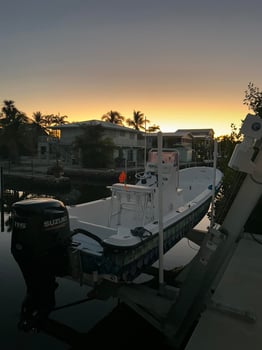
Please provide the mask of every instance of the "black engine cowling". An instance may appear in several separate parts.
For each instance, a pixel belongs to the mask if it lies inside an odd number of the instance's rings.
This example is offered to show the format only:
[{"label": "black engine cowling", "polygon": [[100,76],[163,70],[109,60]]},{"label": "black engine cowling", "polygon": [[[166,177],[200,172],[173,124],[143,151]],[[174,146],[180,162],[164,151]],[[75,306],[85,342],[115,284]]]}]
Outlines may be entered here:
[{"label": "black engine cowling", "polygon": [[67,249],[70,243],[70,229],[68,213],[64,204],[57,200],[49,198],[37,198],[35,199],[28,199],[14,203],[12,207],[12,230],[11,251],[23,274],[26,283],[27,289],[26,297],[22,305],[21,314],[21,318],[19,324],[20,328],[27,330],[40,327],[42,322],[48,315],[54,306],[55,302],[56,276],[63,276],[67,274],[68,270],[68,258]]},{"label": "black engine cowling", "polygon": [[50,252],[63,245],[70,235],[69,221],[67,209],[62,202],[51,198],[38,198],[36,199],[28,199],[14,203],[12,207],[12,238],[11,247],[12,253],[16,259],[25,258],[36,259],[43,258],[50,255]]}]

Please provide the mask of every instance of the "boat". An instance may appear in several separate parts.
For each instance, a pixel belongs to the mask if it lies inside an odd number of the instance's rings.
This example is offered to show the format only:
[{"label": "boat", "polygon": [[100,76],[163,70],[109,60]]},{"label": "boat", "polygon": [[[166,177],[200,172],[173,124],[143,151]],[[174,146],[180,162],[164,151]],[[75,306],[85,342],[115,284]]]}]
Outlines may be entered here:
[{"label": "boat", "polygon": [[[76,271],[81,274],[81,279],[92,280],[94,274],[96,279],[108,279],[115,282],[125,282],[134,280],[145,268],[151,265],[159,259],[159,230],[160,196],[162,197],[161,210],[163,233],[163,252],[165,253],[182,239],[188,231],[198,224],[207,213],[211,203],[214,172],[213,168],[204,166],[179,169],[179,152],[174,149],[162,149],[161,156],[161,174],[159,174],[159,158],[158,149],[150,149],[148,157],[148,161],[143,172],[136,174],[137,183],[133,184],[126,184],[124,172],[119,175],[121,181],[110,186],[111,196],[104,199],[68,207],[71,229],[73,233],[72,242],[74,248],[71,252],[72,275]],[[215,190],[217,191],[221,183],[222,173],[216,168],[215,173]],[[162,183],[160,194],[159,179]],[[81,272],[77,267],[81,266]]]},{"label": "boat", "polygon": [[[20,246],[25,246],[26,236],[18,230],[36,231],[36,227],[32,229],[25,216],[32,218],[33,214],[42,212],[40,222],[37,231],[45,230],[49,232],[54,231],[51,246],[55,245],[54,236],[61,236],[69,237],[68,250],[69,267],[68,272],[70,276],[87,284],[104,279],[116,282],[129,282],[133,280],[147,267],[151,265],[159,259],[159,234],[161,229],[163,237],[163,254],[176,244],[207,214],[215,187],[215,192],[219,189],[222,179],[222,174],[219,170],[204,166],[180,169],[179,162],[179,152],[175,149],[164,149],[150,149],[148,156],[148,160],[144,171],[136,174],[136,182],[132,184],[126,183],[126,176],[124,171],[119,175],[119,182],[110,186],[111,196],[90,202],[65,207],[58,200],[45,198],[27,199],[13,204],[14,219],[13,239],[15,243],[13,251],[14,256],[20,255],[16,248],[18,240]],[[49,249],[46,245],[47,238],[45,237],[45,244],[41,244],[40,250]],[[42,240],[39,236],[38,247]]]},{"label": "boat", "polygon": [[127,183],[124,170],[119,176],[120,181],[109,186],[111,193],[109,197],[77,205],[67,206],[61,201],[53,198],[32,198],[19,201],[13,204],[11,217],[12,227],[11,251],[22,272],[27,288],[25,300],[22,304],[20,326],[24,330],[41,327],[41,323],[53,309],[55,304],[56,277],[64,277],[89,286],[96,286],[102,282],[108,281],[115,284],[131,283],[147,268],[157,261],[161,261],[164,254],[179,242],[186,234],[199,223],[209,210],[212,198],[221,185],[223,174],[215,167],[202,166],[180,169],[179,152],[175,149],[158,148],[149,150],[147,163],[143,172],[137,173],[134,183]]}]

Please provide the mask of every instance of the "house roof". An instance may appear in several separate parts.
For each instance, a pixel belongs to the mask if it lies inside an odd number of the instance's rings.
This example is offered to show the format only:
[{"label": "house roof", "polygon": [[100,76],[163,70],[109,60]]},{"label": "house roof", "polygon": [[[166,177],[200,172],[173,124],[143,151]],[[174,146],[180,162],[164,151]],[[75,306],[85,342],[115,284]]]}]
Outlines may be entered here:
[{"label": "house roof", "polygon": [[194,137],[192,138],[204,138],[208,136],[213,136],[214,134],[214,130],[211,128],[207,129],[178,129],[175,134],[177,135],[190,134]]},{"label": "house roof", "polygon": [[192,139],[192,133],[188,130],[182,130],[180,129],[173,133],[174,136],[190,136]]},{"label": "house roof", "polygon": [[107,122],[100,120],[89,120],[87,121],[75,122],[71,123],[63,124],[51,127],[53,129],[66,129],[83,127],[88,126],[93,126],[100,125],[104,127],[105,128],[110,129],[121,130],[131,132],[138,132],[137,130],[123,126],[118,125],[113,123]]},{"label": "house roof", "polygon": [[[96,119],[92,120],[77,122],[63,124],[51,127],[51,129],[59,129],[57,130],[64,129],[77,128],[81,127],[90,126],[100,125],[107,129],[110,129],[126,131],[136,133],[140,133],[144,134],[144,132],[143,131],[139,131],[129,127],[117,125],[117,124],[112,123],[100,120],[94,120]],[[201,138],[206,137],[212,135],[214,135],[214,130],[210,128],[211,129],[178,129],[177,131],[173,132],[165,132],[164,131],[163,136],[187,136],[195,138]],[[156,133],[148,133],[150,134],[145,134],[145,136],[156,136]]]},{"label": "house roof", "polygon": [[212,132],[210,133],[214,133],[214,130],[211,128],[207,128],[205,129],[178,129],[177,131],[185,132],[195,134],[206,134]]}]

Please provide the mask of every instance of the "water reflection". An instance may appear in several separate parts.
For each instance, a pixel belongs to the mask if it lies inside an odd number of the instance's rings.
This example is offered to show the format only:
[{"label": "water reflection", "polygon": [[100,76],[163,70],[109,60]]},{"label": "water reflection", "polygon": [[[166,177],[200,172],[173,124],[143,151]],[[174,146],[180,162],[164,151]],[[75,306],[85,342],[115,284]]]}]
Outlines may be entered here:
[{"label": "water reflection", "polygon": [[4,193],[5,211],[10,212],[11,205],[15,202],[19,200],[36,197],[47,197],[59,199],[67,205],[72,205],[86,202],[94,200],[105,197],[110,195],[110,189],[106,187],[112,184],[99,184],[93,185],[83,182],[79,182],[77,183],[73,183],[71,187],[63,190],[59,190],[52,189],[48,190],[39,188],[32,188],[29,190],[22,187],[18,190],[19,189],[5,189]]},{"label": "water reflection", "polygon": [[86,202],[110,196],[111,193],[109,188],[107,188],[107,185],[93,185],[80,183],[76,183],[71,189],[69,192],[63,193],[56,193],[55,196],[58,199],[62,201],[67,205],[72,205]]}]

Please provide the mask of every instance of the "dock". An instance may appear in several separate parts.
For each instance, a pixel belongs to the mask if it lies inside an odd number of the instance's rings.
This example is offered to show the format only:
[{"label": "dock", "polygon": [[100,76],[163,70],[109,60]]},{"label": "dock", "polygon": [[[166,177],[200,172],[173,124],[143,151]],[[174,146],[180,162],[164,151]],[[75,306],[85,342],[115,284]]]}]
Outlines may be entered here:
[{"label": "dock", "polygon": [[207,350],[236,349],[240,350],[245,349],[260,350],[262,342],[262,300],[261,296],[262,276],[262,238],[260,234],[253,237],[250,233],[245,233],[243,237],[238,244],[226,269],[215,291],[206,308],[202,313],[185,349],[188,350]]}]

